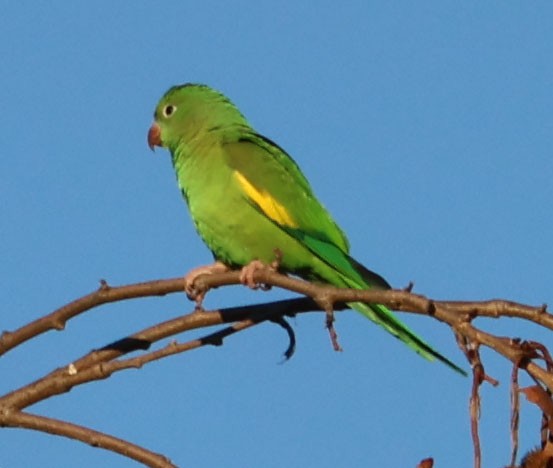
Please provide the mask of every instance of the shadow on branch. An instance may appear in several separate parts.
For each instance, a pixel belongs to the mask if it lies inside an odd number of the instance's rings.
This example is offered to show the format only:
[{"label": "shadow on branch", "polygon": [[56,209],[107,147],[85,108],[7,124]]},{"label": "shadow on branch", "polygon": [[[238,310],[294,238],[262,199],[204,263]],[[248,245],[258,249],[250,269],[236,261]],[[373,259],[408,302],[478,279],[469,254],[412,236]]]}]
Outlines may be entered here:
[{"label": "shadow on branch", "polygon": [[[480,348],[484,346],[493,350],[511,362],[513,367],[511,383],[511,467],[515,467],[518,448],[519,397],[521,393],[541,410],[543,415],[540,448],[525,456],[520,467],[550,466],[553,450],[550,442],[553,426],[553,362],[546,347],[538,343],[497,336],[474,325],[477,317],[501,318],[506,317],[522,319],[553,330],[553,318],[544,305],[536,307],[503,300],[477,301],[436,301],[411,292],[409,288],[402,290],[353,290],[312,283],[280,274],[268,268],[255,273],[256,282],[267,287],[278,287],[299,294],[303,297],[267,303],[209,311],[197,309],[177,318],[156,324],[95,350],[60,368],[0,397],[0,426],[31,429],[70,438],[117,453],[152,467],[175,467],[167,457],[113,436],[71,423],[27,412],[28,407],[81,385],[106,378],[122,370],[141,367],[151,362],[208,345],[221,346],[227,337],[266,321],[273,321],[286,331],[289,343],[284,355],[287,360],[292,356],[295,346],[295,334],[285,318],[308,312],[331,312],[344,309],[347,302],[381,303],[394,310],[428,316],[445,324],[451,329],[470,366],[473,383],[470,398],[470,418],[476,468],[481,466],[481,452],[478,431],[478,418],[480,411],[479,389],[484,382],[496,385],[496,381],[487,374],[480,358]],[[0,334],[0,356],[36,337],[51,330],[63,330],[68,321],[101,305],[125,300],[183,292],[183,278],[174,278],[113,287],[102,281],[99,289],[15,330]],[[213,288],[239,284],[239,271],[200,276],[195,283],[197,290],[206,292]],[[152,350],[153,345],[164,339],[192,330],[221,324],[221,329],[189,341],[173,341]],[[534,382],[533,386],[522,389],[517,385],[520,371],[526,373]],[[528,463],[538,459],[546,465],[532,465]],[[432,459],[426,459],[423,466],[432,466]],[[126,355],[137,351],[142,353],[131,358]]]}]

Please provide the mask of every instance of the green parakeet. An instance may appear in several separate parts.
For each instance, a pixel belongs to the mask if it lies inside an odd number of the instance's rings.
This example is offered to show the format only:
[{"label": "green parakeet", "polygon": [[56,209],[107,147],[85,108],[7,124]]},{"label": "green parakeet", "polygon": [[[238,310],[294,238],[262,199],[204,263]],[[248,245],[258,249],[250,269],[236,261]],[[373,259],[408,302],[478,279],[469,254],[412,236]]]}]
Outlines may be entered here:
[{"label": "green parakeet", "polygon": [[[215,265],[197,270],[196,274],[234,269],[261,262],[269,264],[275,260],[276,252],[280,252],[279,270],[307,279],[342,287],[361,289],[379,288],[388,289],[389,285],[381,276],[369,270],[349,256],[349,245],[346,236],[315,196],[308,182],[293,159],[274,142],[256,132],[234,104],[224,95],[208,86],[197,84],[186,84],[170,88],[160,100],[154,114],[154,122],[148,133],[148,142],[151,148],[162,146],[170,151],[179,186],[187,203],[196,229],[215,257]],[[379,325],[428,360],[438,359],[460,373],[465,372],[436,351],[409,329],[385,306],[378,304],[369,305],[356,302],[348,305]],[[251,283],[246,272],[244,283]]]}]

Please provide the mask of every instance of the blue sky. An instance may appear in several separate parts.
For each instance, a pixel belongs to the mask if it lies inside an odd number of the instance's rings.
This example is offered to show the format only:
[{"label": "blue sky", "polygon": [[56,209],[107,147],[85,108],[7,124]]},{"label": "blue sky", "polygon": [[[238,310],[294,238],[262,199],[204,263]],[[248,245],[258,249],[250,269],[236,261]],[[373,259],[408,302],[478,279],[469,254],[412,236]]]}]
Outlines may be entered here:
[{"label": "blue sky", "polygon": [[[221,2],[5,2],[0,20],[1,183],[0,264],[1,329],[13,329],[97,287],[100,277],[115,285],[179,275],[212,259],[194,231],[178,191],[167,152],[150,153],[145,140],[156,102],[169,86],[189,81],[206,83],[228,94],[259,131],[278,142],[297,160],[320,197],[350,237],[353,256],[401,288],[413,280],[417,292],[439,299],[467,300],[505,298],[537,305],[552,301],[552,221],[553,42],[551,2],[335,2],[299,2]],[[299,342],[295,358],[278,366],[287,339],[279,328],[266,324],[229,339],[224,347],[195,351],[80,388],[32,408],[37,412],[103,430],[167,455],[181,467],[306,467],[415,466],[423,457],[434,456],[438,466],[470,467],[472,454],[467,406],[470,384],[441,365],[427,363],[354,312],[340,313],[337,326],[345,352],[333,353],[320,315],[302,316],[293,321]],[[0,358],[2,393],[128,333],[192,310],[183,294],[107,306],[72,321],[63,333],[49,333]],[[129,467],[138,465],[119,456],[75,442],[28,431],[6,429],[0,432],[0,468],[80,466]],[[485,466],[503,466],[509,462],[509,364],[486,351],[482,353],[489,373],[503,382],[499,388],[484,387],[481,429]],[[447,327],[428,319],[401,315],[412,326],[452,360],[464,362]],[[254,293],[237,286],[210,293],[204,305],[214,308],[290,296],[284,292]],[[477,322],[496,334],[536,339],[552,345],[551,335],[516,320]],[[539,413],[523,403],[521,446],[525,451],[538,443]]]}]

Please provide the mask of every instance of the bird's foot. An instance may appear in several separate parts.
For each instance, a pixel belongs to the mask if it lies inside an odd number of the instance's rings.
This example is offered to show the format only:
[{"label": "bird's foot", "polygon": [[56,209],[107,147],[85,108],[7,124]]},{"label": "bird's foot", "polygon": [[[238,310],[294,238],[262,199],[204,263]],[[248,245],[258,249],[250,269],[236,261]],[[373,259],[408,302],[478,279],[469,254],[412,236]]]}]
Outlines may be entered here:
[{"label": "bird's foot", "polygon": [[253,260],[242,268],[240,274],[240,281],[243,285],[247,286],[252,289],[258,289],[261,285],[257,282],[256,282],[254,277],[256,272],[267,269],[272,267],[264,263],[259,260]]},{"label": "bird's foot", "polygon": [[207,291],[198,289],[195,285],[195,282],[199,276],[210,274],[223,273],[228,271],[230,268],[221,262],[217,261],[215,263],[194,268],[185,275],[184,280],[184,290],[188,297],[196,302],[196,308],[201,308],[203,300]]},{"label": "bird's foot", "polygon": [[261,284],[254,279],[255,273],[262,270],[278,271],[282,255],[279,249],[275,249],[275,260],[269,264],[266,264],[259,260],[254,260],[243,267],[240,273],[240,282],[244,285],[252,289],[257,289],[261,288],[265,290],[270,289],[270,286]]}]

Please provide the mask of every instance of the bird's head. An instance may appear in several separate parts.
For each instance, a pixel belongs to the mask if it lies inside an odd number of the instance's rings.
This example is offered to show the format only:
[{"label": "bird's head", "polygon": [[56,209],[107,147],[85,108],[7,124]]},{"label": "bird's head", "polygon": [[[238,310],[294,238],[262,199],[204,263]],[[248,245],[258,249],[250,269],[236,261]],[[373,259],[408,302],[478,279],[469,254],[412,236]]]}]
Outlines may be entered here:
[{"label": "bird's head", "polygon": [[165,147],[172,151],[182,143],[187,144],[204,133],[234,125],[247,125],[246,121],[239,111],[227,97],[217,91],[205,85],[188,83],[170,88],[160,100],[154,113],[154,122],[148,132],[148,145],[153,150],[156,146]]}]

